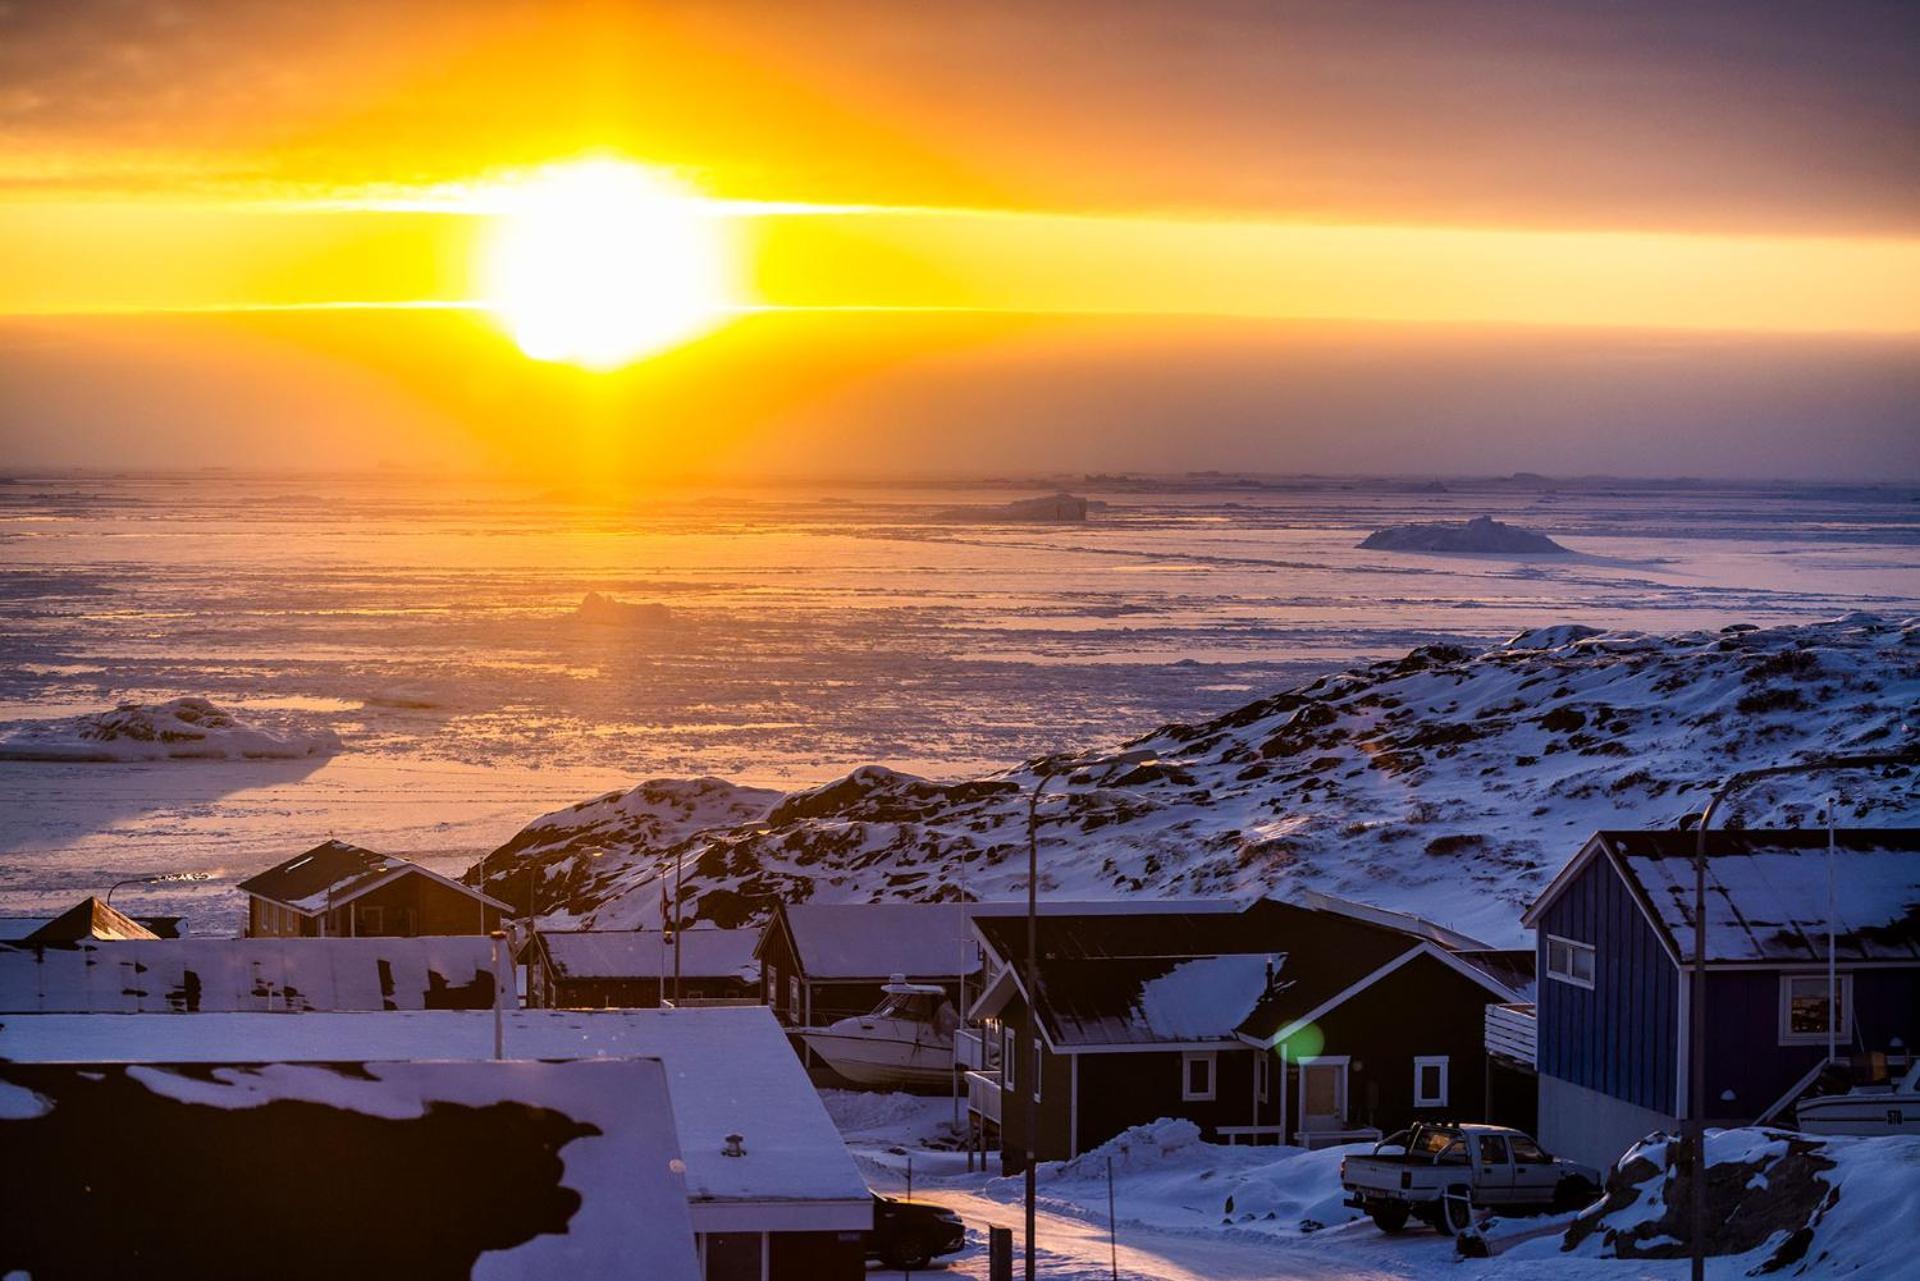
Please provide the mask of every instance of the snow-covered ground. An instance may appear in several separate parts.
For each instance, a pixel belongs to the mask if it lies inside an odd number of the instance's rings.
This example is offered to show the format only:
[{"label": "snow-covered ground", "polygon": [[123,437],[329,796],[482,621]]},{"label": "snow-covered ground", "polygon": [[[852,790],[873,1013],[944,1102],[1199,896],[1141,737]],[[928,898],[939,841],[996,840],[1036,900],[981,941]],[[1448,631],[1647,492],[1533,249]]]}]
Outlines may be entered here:
[{"label": "snow-covered ground", "polygon": [[[1596,1234],[1569,1252],[1562,1245],[1575,1214],[1486,1218],[1482,1229],[1494,1256],[1485,1260],[1461,1260],[1451,1239],[1418,1225],[1392,1237],[1341,1204],[1337,1165],[1346,1148],[1315,1151],[1206,1144],[1187,1121],[1164,1121],[1133,1129],[1073,1161],[1044,1164],[1037,1174],[1036,1236],[1044,1275],[1078,1281],[1110,1277],[1117,1245],[1119,1275],[1132,1281],[1208,1281],[1473,1278],[1507,1281],[1570,1277],[1574,1281],[1676,1281],[1688,1273],[1686,1259],[1613,1257]],[[952,1150],[952,1102],[909,1095],[824,1091],[827,1107],[874,1188],[905,1196],[910,1161],[913,1197],[954,1208],[969,1226],[968,1248],[936,1269],[953,1276],[986,1277],[986,1228],[1012,1227],[1017,1260],[1023,1237],[1023,1179],[967,1168],[963,1154]],[[1834,1195],[1807,1258],[1776,1276],[1920,1277],[1910,1235],[1899,1228],[1920,1213],[1920,1139],[1826,1140],[1821,1147],[1834,1159]],[[1715,1137],[1713,1161],[1750,1159],[1785,1148],[1744,1129]],[[1780,1244],[1777,1237],[1760,1249],[1708,1261],[1712,1281],[1743,1279]],[[1659,1205],[1632,1207],[1616,1217],[1620,1228],[1659,1214]],[[1115,1211],[1109,1221],[1107,1167],[1111,1159]]]},{"label": "snow-covered ground", "polygon": [[[1060,486],[888,490],[872,486],[678,494],[607,506],[496,486],[416,479],[210,475],[21,477],[0,499],[0,723],[80,716],[190,696],[293,734],[339,734],[337,754],[282,761],[0,762],[0,911],[62,906],[120,872],[225,869],[205,899],[122,890],[138,911],[188,911],[204,929],[232,923],[224,885],[332,834],[455,869],[504,841],[535,815],[648,778],[714,776],[791,791],[873,762],[939,778],[980,774],[1045,751],[1110,741],[1170,721],[1193,723],[1346,665],[1444,639],[1482,643],[1558,621],[1656,632],[1829,617],[1864,607],[1894,619],[1920,610],[1920,521],[1905,489],[1674,488],[1500,480],[1444,488],[1330,479],[1271,487],[1069,483],[1108,504],[1084,522],[1041,527],[936,520],[955,505],[993,506]],[[1355,544],[1384,525],[1487,515],[1551,535],[1572,554],[1530,560],[1363,551]],[[664,625],[606,626],[577,617],[589,592],[600,593]]]},{"label": "snow-covered ground", "polygon": [[[492,890],[535,889],[534,909],[604,928],[629,928],[657,912],[654,879],[683,860],[690,911],[732,926],[764,913],[769,903],[1018,898],[1025,890],[1029,804],[1044,779],[1051,792],[1038,813],[1043,893],[1061,899],[1237,897],[1312,889],[1415,914],[1498,945],[1521,945],[1520,912],[1596,829],[1670,828],[1702,806],[1715,783],[1732,771],[1901,743],[1920,692],[1920,623],[1859,611],[1828,621],[1761,629],[1746,625],[1665,635],[1560,625],[1527,631],[1496,645],[1433,645],[1274,693],[1209,720],[1163,726],[1132,737],[1124,761],[1112,746],[947,784],[871,766],[769,805],[769,795],[705,780],[656,780],[620,796],[568,808],[532,823],[489,861]],[[1741,792],[1724,817],[1730,826],[1812,826],[1829,794],[1843,826],[1906,826],[1920,819],[1920,788],[1911,767],[1845,777],[1779,780]]]}]

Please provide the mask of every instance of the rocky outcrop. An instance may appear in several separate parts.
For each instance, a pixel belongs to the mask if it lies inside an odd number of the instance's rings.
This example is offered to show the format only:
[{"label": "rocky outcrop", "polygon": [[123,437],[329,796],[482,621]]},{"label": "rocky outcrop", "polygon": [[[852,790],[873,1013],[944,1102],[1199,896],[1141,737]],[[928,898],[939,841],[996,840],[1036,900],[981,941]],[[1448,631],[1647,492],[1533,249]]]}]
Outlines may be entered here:
[{"label": "rocky outcrop", "polygon": [[[522,887],[531,860],[538,910],[612,928],[649,922],[659,913],[655,876],[683,860],[689,912],[731,926],[766,912],[773,901],[1004,898],[1024,894],[1028,798],[1041,778],[1051,778],[1038,812],[1043,892],[1055,897],[1247,894],[1283,887],[1313,888],[1419,913],[1493,942],[1519,943],[1518,912],[1593,829],[1669,826],[1698,811],[1713,784],[1733,770],[1823,753],[1872,750],[1903,741],[1903,723],[1920,699],[1920,624],[1855,614],[1829,623],[1658,636],[1561,625],[1533,630],[1488,650],[1436,644],[1283,691],[1203,723],[1165,726],[1124,746],[1154,759],[1116,765],[1117,748],[1027,764],[981,779],[939,782],[874,767],[790,796],[708,780],[655,782],[544,817],[488,858],[489,885]],[[1738,795],[1722,821],[1739,826],[1815,824],[1831,777],[1760,784]],[[1843,823],[1896,826],[1920,821],[1920,784],[1910,769],[1845,780]]]}]

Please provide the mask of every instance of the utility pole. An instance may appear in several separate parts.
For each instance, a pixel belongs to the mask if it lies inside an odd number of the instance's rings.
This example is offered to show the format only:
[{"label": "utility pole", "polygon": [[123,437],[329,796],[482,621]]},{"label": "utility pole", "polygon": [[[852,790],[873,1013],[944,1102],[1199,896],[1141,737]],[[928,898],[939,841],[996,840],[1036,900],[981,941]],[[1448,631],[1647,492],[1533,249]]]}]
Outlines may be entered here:
[{"label": "utility pole", "polygon": [[[1706,1192],[1707,1168],[1705,1152],[1706,953],[1707,949],[1706,902],[1707,835],[1715,813],[1732,792],[1760,779],[1806,773],[1920,765],[1920,749],[1838,757],[1741,771],[1728,776],[1712,794],[1696,825],[1693,950],[1689,988],[1689,1104],[1686,1133],[1690,1175],[1690,1281],[1705,1281]],[[1829,985],[1827,1013],[1830,1030],[1838,1016],[1838,994]]]},{"label": "utility pole", "polygon": [[[1038,867],[1037,808],[1046,784],[1080,763],[1076,758],[1044,758],[1029,800],[1027,830],[1029,849],[1029,874],[1027,880],[1026,952],[1024,969],[1026,1018],[1025,1064],[1003,1064],[1003,1077],[1011,1068],[1017,1088],[1025,1095],[1025,1158],[1024,1181],[1025,1243],[1025,1279],[1034,1281],[1036,1264],[1036,1183],[1039,1074],[1041,1070],[1040,1035],[1036,1009],[1039,996],[1037,961],[1037,878]],[[1152,750],[1135,748],[1093,763],[1112,767],[1150,763],[1158,757]]]}]

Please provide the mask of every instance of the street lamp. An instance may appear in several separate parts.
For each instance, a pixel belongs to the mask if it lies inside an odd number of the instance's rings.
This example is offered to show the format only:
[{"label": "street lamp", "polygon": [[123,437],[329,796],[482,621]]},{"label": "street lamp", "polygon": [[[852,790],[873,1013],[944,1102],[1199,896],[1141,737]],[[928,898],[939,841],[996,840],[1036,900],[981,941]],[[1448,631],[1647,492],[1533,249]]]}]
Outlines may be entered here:
[{"label": "street lamp", "polygon": [[104,899],[106,905],[111,906],[112,894],[120,887],[133,884],[155,884],[185,882],[204,882],[212,879],[213,874],[209,872],[182,872],[148,875],[121,879],[111,884]]},{"label": "street lamp", "polygon": [[1024,1082],[1026,1155],[1024,1175],[1025,1249],[1025,1279],[1034,1281],[1036,1261],[1036,1214],[1037,1080],[1025,1082],[1026,1074],[1038,1074],[1039,1033],[1036,1010],[1038,991],[1037,960],[1037,879],[1038,869],[1037,806],[1048,783],[1073,769],[1088,765],[1107,766],[1107,773],[1120,766],[1150,763],[1158,758],[1150,749],[1137,748],[1089,762],[1083,757],[1045,757],[1029,799],[1027,822],[1029,864],[1027,904],[1025,974],[1026,1008],[1025,1073],[1015,1063],[1015,1082]]},{"label": "street lamp", "polygon": [[[1700,817],[1696,829],[1693,952],[1689,986],[1689,1110],[1687,1135],[1691,1188],[1690,1274],[1693,1281],[1703,1281],[1705,1273],[1706,1163],[1704,1148],[1705,1126],[1705,1026],[1706,932],[1705,915],[1707,838],[1712,819],[1723,801],[1735,790],[1757,780],[1785,775],[1920,764],[1920,748],[1903,751],[1838,757],[1747,770],[1730,775],[1716,788]],[[1837,1016],[1838,996],[1829,986],[1827,1015],[1830,1029]]]}]

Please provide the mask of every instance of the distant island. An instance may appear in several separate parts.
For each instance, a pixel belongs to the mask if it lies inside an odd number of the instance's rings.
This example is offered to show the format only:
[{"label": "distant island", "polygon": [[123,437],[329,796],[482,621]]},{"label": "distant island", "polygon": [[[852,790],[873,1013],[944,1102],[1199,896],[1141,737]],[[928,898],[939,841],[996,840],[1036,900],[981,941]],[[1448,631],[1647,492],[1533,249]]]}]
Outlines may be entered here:
[{"label": "distant island", "polygon": [[573,615],[576,619],[586,624],[629,627],[636,626],[663,626],[672,623],[672,613],[667,605],[649,602],[628,602],[596,592],[589,592],[583,599]]},{"label": "distant island", "polygon": [[1568,554],[1568,549],[1543,534],[1503,523],[1486,516],[1479,516],[1465,522],[1416,523],[1392,526],[1374,532],[1358,545],[1364,549],[1443,553]]},{"label": "distant island", "polygon": [[943,520],[977,522],[1042,523],[1085,522],[1090,505],[1086,498],[1063,492],[1045,496],[1019,500],[998,506],[953,508],[937,513],[936,519]]}]

